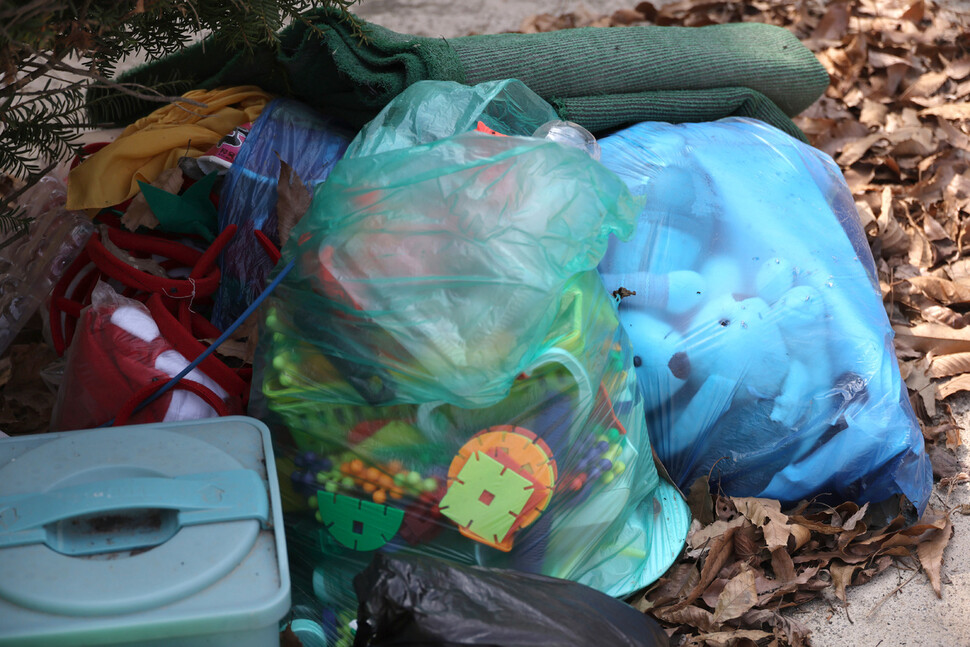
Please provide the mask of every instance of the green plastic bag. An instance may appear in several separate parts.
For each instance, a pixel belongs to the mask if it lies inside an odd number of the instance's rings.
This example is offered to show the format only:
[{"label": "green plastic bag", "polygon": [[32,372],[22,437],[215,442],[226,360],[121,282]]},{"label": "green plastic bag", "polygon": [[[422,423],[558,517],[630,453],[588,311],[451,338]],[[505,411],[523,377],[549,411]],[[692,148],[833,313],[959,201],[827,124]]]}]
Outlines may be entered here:
[{"label": "green plastic bag", "polygon": [[543,124],[559,118],[553,107],[518,80],[490,81],[471,86],[445,81],[424,81],[411,86],[360,131],[348,148],[345,157],[357,157],[429,143],[459,133],[476,130],[480,121],[486,127],[502,134],[530,136]]},{"label": "green plastic bag", "polygon": [[[337,164],[283,250],[283,263],[296,258],[296,266],[271,296],[254,383],[253,408],[280,421],[275,443],[290,508],[288,535],[296,591],[312,590],[314,603],[347,618],[356,604],[350,582],[375,552],[407,551],[472,564],[515,569],[579,581],[617,597],[656,580],[679,555],[690,519],[680,494],[657,474],[628,342],[595,269],[611,234],[628,237],[639,206],[618,178],[583,152],[543,139],[465,132],[420,145],[346,158]],[[358,150],[381,148],[366,140],[354,143]],[[405,137],[422,139],[418,128]]]}]

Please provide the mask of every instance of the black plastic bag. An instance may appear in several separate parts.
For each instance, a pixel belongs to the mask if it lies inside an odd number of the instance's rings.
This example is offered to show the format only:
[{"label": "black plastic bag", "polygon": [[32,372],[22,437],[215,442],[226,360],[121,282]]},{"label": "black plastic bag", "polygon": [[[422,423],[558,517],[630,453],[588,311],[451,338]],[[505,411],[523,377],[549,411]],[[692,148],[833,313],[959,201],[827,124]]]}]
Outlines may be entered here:
[{"label": "black plastic bag", "polygon": [[378,554],[367,568],[353,579],[359,603],[357,632],[354,647],[404,646],[445,647],[471,645],[501,647],[561,647],[599,645],[622,647],[669,647],[669,639],[655,621],[622,602],[586,586],[566,580],[508,570],[459,565],[431,558],[410,555],[392,556]]}]

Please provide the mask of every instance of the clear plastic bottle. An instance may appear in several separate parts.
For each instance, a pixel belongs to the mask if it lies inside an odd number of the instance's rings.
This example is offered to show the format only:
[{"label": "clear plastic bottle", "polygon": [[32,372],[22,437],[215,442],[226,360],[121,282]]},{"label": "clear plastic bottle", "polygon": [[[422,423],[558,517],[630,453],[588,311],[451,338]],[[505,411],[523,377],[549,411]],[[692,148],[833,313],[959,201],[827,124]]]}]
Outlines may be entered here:
[{"label": "clear plastic bottle", "polygon": [[565,145],[583,150],[595,160],[600,160],[601,153],[599,145],[596,139],[590,132],[580,125],[570,121],[552,120],[542,125],[533,133],[533,137],[549,139]]},{"label": "clear plastic bottle", "polygon": [[26,210],[26,216],[31,219],[28,232],[0,249],[0,353],[4,352],[28,320],[46,300],[55,284],[81,251],[95,229],[85,214],[67,211],[64,207],[66,200],[66,187],[57,178],[45,177],[21,195],[18,201]]}]

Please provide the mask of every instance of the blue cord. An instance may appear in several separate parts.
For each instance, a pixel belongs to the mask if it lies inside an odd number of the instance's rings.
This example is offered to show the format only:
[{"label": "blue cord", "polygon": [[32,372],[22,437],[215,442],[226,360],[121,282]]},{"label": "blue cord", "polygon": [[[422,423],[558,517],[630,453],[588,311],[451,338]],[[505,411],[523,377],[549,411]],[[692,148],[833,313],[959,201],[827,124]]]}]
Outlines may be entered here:
[{"label": "blue cord", "polygon": [[[132,415],[136,414],[169,391],[182,379],[208,357],[239,328],[242,324],[278,286],[295,265],[296,258],[290,261],[240,316],[201,354],[181,371],[170,379],[163,387],[147,398],[133,410]],[[111,427],[115,421],[115,417],[103,424],[98,427]]]}]

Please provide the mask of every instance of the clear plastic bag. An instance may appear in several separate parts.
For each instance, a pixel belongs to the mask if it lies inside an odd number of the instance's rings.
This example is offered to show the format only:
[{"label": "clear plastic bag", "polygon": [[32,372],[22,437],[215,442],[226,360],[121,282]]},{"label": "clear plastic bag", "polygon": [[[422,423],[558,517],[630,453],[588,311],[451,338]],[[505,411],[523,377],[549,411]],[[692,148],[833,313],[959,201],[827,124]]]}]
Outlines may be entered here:
[{"label": "clear plastic bag", "polygon": [[791,502],[824,494],[861,503],[903,494],[922,511],[931,489],[930,465],[900,374],[870,252],[849,191],[836,164],[829,157],[758,121],[733,117],[715,123],[680,125],[643,123],[600,140],[603,163],[622,178],[634,194],[647,198],[635,238],[627,242],[612,241],[600,268],[607,291],[625,290],[618,313],[635,349],[639,383],[644,395],[651,438],[662,461],[681,488],[706,475],[727,494],[765,497]]},{"label": "clear plastic bag", "polygon": [[4,352],[30,318],[40,307],[64,272],[79,254],[94,231],[93,225],[83,214],[65,210],[66,189],[62,182],[51,176],[43,178],[21,196],[19,202],[24,208],[23,216],[31,221],[24,236],[0,248],[0,355]]},{"label": "clear plastic bag", "polygon": [[61,431],[93,428],[115,418],[115,424],[189,420],[242,413],[242,403],[205,372],[197,368],[185,376],[172,391],[161,397],[136,414],[133,409],[188,365],[189,361],[160,330],[154,314],[143,303],[119,295],[108,283],[99,282],[94,288],[90,306],[83,310],[67,358],[52,418],[52,430]]},{"label": "clear plastic bag", "polygon": [[613,595],[626,594],[658,578],[679,554],[690,518],[680,494],[659,477],[651,452],[628,343],[595,270],[611,233],[628,236],[637,207],[622,182],[583,152],[541,139],[464,133],[425,144],[340,161],[283,250],[297,265],[271,296],[257,361],[251,412],[273,414],[281,424],[275,436],[281,474],[288,475],[290,555],[297,591],[301,581],[316,595],[308,604],[337,614],[338,630],[356,605],[348,583],[370,560],[374,551],[424,554],[469,564],[510,568],[575,580]]},{"label": "clear plastic bag", "polygon": [[484,82],[471,87],[448,81],[423,81],[409,86],[373,120],[364,126],[347,149],[346,157],[359,157],[424,144],[459,133],[475,130],[479,122],[489,129],[504,135],[530,136],[545,123],[560,119],[553,107],[517,79]]},{"label": "clear plastic bag", "polygon": [[261,246],[254,232],[262,232],[276,247],[280,244],[276,214],[277,189],[282,159],[290,166],[304,184],[311,189],[326,180],[334,165],[343,155],[350,138],[349,134],[332,120],[294,100],[278,99],[270,103],[253,125],[227,173],[219,204],[219,232],[234,223],[239,229],[220,256],[222,279],[216,298],[213,321],[218,328],[225,328],[235,320],[262,290],[274,262]]}]

